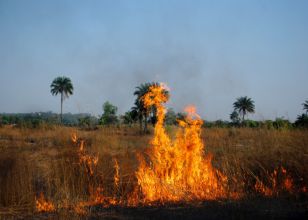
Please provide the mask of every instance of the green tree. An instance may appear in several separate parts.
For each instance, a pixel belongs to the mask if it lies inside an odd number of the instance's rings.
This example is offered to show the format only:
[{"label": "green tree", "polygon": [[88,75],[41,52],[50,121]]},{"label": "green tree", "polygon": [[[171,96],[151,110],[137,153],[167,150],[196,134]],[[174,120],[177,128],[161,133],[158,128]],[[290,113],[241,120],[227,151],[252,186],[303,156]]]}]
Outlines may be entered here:
[{"label": "green tree", "polygon": [[134,123],[138,118],[137,119],[137,115],[136,113],[138,112],[131,110],[133,111],[128,111],[124,113],[125,114],[121,116],[123,123],[126,124],[130,125]]},{"label": "green tree", "polygon": [[307,115],[308,111],[308,100],[307,100],[302,104],[303,106],[303,110],[305,110]]},{"label": "green tree", "polygon": [[281,130],[286,129],[288,129],[292,127],[292,125],[289,121],[289,120],[283,118],[283,117],[279,117],[273,122],[273,126],[277,129]]},{"label": "green tree", "polygon": [[241,97],[237,98],[236,102],[233,103],[234,110],[239,112],[242,116],[242,121],[243,123],[245,119],[245,115],[248,113],[254,113],[255,109],[254,101],[246,96],[245,97]]},{"label": "green tree", "polygon": [[51,93],[52,95],[56,95],[60,94],[61,96],[61,122],[62,124],[63,103],[64,99],[69,97],[69,95],[72,95],[74,90],[73,85],[70,79],[70,78],[63,76],[62,77],[58,77],[54,79],[50,87],[51,87]]},{"label": "green tree", "polygon": [[177,123],[177,116],[175,112],[172,108],[169,108],[167,111],[166,115],[165,116],[165,123],[168,125],[176,125]]},{"label": "green tree", "polygon": [[104,125],[108,125],[117,123],[118,122],[118,118],[116,114],[117,112],[117,107],[111,104],[110,102],[106,101],[103,105],[103,113],[100,119],[100,124]]},{"label": "green tree", "polygon": [[297,118],[295,122],[295,126],[298,127],[304,127],[308,128],[308,115],[306,114],[301,114],[303,115],[298,115]]},{"label": "green tree", "polygon": [[230,114],[230,118],[232,122],[234,125],[238,125],[240,122],[240,118],[239,113],[235,110]]},{"label": "green tree", "polygon": [[144,83],[137,87],[134,93],[135,96],[137,96],[134,104],[136,105],[131,109],[137,113],[140,127],[140,132],[142,132],[142,121],[144,121],[144,132],[148,131],[147,130],[147,127],[148,111],[145,107],[143,102],[142,98],[149,90],[150,86],[154,85],[154,83]]},{"label": "green tree", "polygon": [[178,112],[176,115],[176,120],[178,121],[179,120],[184,121],[187,116],[187,113],[185,112]]}]

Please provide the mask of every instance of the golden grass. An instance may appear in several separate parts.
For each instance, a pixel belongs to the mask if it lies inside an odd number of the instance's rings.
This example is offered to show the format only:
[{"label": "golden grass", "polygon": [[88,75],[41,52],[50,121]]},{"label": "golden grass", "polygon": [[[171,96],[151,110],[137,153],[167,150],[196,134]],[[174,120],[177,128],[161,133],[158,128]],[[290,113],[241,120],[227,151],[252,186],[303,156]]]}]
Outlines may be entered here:
[{"label": "golden grass", "polygon": [[[142,136],[138,135],[138,127],[112,127],[89,131],[81,130],[77,128],[59,126],[52,129],[21,129],[4,127],[0,128],[0,216],[15,215],[35,212],[35,198],[41,191],[49,199],[56,204],[58,208],[63,208],[71,204],[76,204],[89,198],[89,185],[96,187],[103,185],[105,196],[110,196],[115,193],[119,197],[126,197],[136,183],[134,175],[138,165],[136,154],[145,150],[152,136],[150,135]],[[236,128],[212,128],[203,130],[202,136],[205,144],[205,151],[213,154],[213,164],[229,177],[230,181],[230,187],[237,188],[241,191],[252,192],[257,179],[268,181],[269,173],[279,166],[285,167],[294,180],[294,184],[298,188],[308,185],[308,164],[304,161],[308,161],[308,132],[304,130],[287,130],[283,131],[262,129]],[[86,148],[89,153],[98,155],[99,159],[96,169],[97,176],[84,175],[84,167],[80,166],[77,153],[78,147],[71,142],[71,136],[75,132],[77,136],[85,140]],[[112,183],[114,174],[114,158],[119,162],[120,186],[116,192]],[[169,133],[174,135],[174,128],[168,128]]]}]

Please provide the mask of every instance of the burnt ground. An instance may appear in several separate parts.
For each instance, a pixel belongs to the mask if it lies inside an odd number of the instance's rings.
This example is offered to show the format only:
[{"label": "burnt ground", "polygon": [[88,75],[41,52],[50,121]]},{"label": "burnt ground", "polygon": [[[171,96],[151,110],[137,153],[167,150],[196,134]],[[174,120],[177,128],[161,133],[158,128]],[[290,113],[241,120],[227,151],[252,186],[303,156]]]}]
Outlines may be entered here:
[{"label": "burnt ground", "polygon": [[90,207],[88,215],[84,216],[79,216],[74,213],[69,213],[66,211],[51,214],[37,214],[33,216],[29,216],[22,219],[82,219],[86,220],[109,219],[164,219],[162,220],[174,219],[178,220],[183,219],[212,219],[216,220],[225,219],[308,219],[308,204],[307,197],[303,197],[301,198],[259,198],[247,199],[240,201],[209,201],[199,204],[191,206],[187,205],[174,205],[138,207],[133,208],[123,207],[115,207],[103,208],[98,206],[96,207]]}]

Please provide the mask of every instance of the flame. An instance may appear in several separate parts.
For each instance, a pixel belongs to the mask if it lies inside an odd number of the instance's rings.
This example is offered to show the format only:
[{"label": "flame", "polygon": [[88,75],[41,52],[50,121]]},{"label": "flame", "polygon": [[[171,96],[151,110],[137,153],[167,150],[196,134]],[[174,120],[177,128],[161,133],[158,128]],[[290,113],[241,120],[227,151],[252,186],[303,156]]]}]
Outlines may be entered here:
[{"label": "flame", "polygon": [[196,113],[195,107],[191,106],[186,108],[187,116],[185,120],[179,122],[181,128],[178,132],[173,142],[167,134],[163,125],[166,110],[163,104],[167,101],[169,97],[164,90],[164,87],[155,85],[149,88],[149,92],[144,95],[143,99],[146,109],[154,105],[157,110],[157,121],[154,132],[154,138],[152,139],[148,163],[145,158],[140,158],[140,166],[136,173],[138,182],[144,197],[144,202],[152,202],[156,201],[165,202],[171,202],[192,200],[197,199],[201,200],[222,198],[227,196],[225,188],[227,177],[213,167],[211,162],[212,158],[211,154],[204,155],[204,146],[200,136],[201,132],[201,127],[203,122]]},{"label": "flame", "polygon": [[80,139],[78,139],[76,133],[73,133],[71,139],[73,143],[78,145],[79,147],[78,156],[79,154],[79,163],[85,165],[86,168],[89,174],[92,175],[94,174],[94,170],[97,165],[98,161],[98,155],[93,155],[95,156],[88,155],[86,151],[85,152],[84,143],[85,145],[84,140]]},{"label": "flame", "polygon": [[[164,127],[164,122],[166,110],[164,103],[168,102],[169,96],[166,91],[170,89],[164,84],[150,86],[149,92],[142,97],[146,108],[155,107],[156,111],[157,121],[154,131],[154,135],[147,150],[145,155],[137,155],[140,163],[136,173],[137,184],[127,190],[125,184],[123,173],[124,167],[120,170],[119,162],[115,157],[113,160],[114,176],[113,174],[113,188],[104,185],[103,174],[97,169],[98,159],[98,155],[89,154],[86,149],[84,140],[77,137],[76,133],[72,134],[72,142],[78,147],[77,152],[79,161],[78,166],[82,167],[81,171],[86,175],[88,181],[84,187],[88,189],[87,196],[84,200],[63,201],[63,206],[57,202],[57,209],[73,209],[77,214],[85,215],[90,210],[89,207],[98,205],[104,207],[109,207],[114,205],[127,206],[162,204],[169,202],[188,202],[208,200],[216,200],[224,198],[238,199],[244,197],[244,191],[232,192],[228,185],[228,178],[221,172],[212,165],[212,155],[204,152],[204,144],[201,138],[201,127],[203,123],[202,119],[196,112],[196,107],[192,105],[186,107],[185,111],[187,114],[185,120],[178,120],[179,126],[175,139],[171,139],[168,135]],[[265,196],[276,196],[281,192],[287,192],[291,193],[295,192],[294,181],[283,166],[276,168],[272,173],[266,172],[263,182],[256,177],[257,180],[253,186],[255,191]],[[55,211],[55,205],[49,201],[46,200],[42,192],[38,198],[35,198],[36,204],[36,208],[38,212],[50,212]],[[238,187],[246,182],[239,182],[235,177],[231,177]],[[308,191],[305,185],[300,190],[305,193]]]},{"label": "flame", "polygon": [[286,170],[282,165],[280,168],[276,168],[273,172],[268,175],[268,183],[267,185],[262,182],[262,181],[258,179],[255,184],[255,188],[256,192],[260,193],[265,196],[269,197],[272,196],[277,195],[283,191],[286,191],[292,194],[294,189],[293,188],[293,180]]},{"label": "flame", "polygon": [[[84,208],[96,205],[102,205],[103,207],[107,207],[111,205],[121,204],[114,196],[110,197],[107,197],[103,195],[104,190],[102,186],[94,187],[94,182],[90,181],[88,186],[89,190],[89,199],[85,201],[82,201],[73,206],[76,213],[83,215],[87,214],[87,210]],[[72,142],[79,146],[78,154],[79,158],[79,164],[86,167],[86,175],[89,175],[89,177],[94,176],[95,172],[94,172],[98,162],[98,155],[93,156],[89,155],[86,151],[84,145],[84,140],[78,139],[76,134],[72,134]],[[114,186],[118,187],[120,179],[118,161],[114,158],[114,166],[115,170],[114,181]]]},{"label": "flame", "polygon": [[118,162],[115,158],[114,161],[114,167],[115,171],[114,178],[114,184],[117,188],[119,185],[120,177],[119,172],[120,166],[119,168]]},{"label": "flame", "polygon": [[39,212],[51,212],[55,211],[55,207],[53,203],[46,200],[43,193],[41,192],[39,197],[37,198],[35,198],[36,204],[36,210]]}]

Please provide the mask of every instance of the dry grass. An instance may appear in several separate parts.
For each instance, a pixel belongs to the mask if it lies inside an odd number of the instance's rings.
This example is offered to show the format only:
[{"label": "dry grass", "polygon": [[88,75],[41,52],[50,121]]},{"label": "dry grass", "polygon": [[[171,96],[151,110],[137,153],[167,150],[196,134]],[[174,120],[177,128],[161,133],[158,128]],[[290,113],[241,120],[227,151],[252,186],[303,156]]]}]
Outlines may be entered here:
[{"label": "dry grass", "polygon": [[[128,195],[136,183],[134,176],[138,164],[136,153],[144,151],[148,145],[152,135],[142,136],[138,135],[138,127],[104,128],[92,131],[86,131],[75,128],[57,127],[48,130],[22,129],[3,127],[0,131],[0,216],[20,216],[31,215],[35,212],[35,197],[41,192],[61,209],[71,204],[76,204],[89,198],[89,186],[96,187],[103,185],[105,196],[110,196],[114,194],[119,197],[124,197]],[[246,128],[230,129],[213,128],[204,130],[202,135],[204,139],[206,152],[213,153],[213,164],[230,178],[230,187],[245,192],[250,196],[254,196],[253,188],[257,179],[267,182],[271,172],[276,168],[281,166],[285,167],[289,174],[294,180],[294,186],[298,189],[308,185],[307,175],[308,171],[308,165],[304,162],[308,160],[308,132],[304,130],[288,130],[284,131],[260,129],[250,129]],[[85,140],[87,150],[90,154],[98,155],[99,159],[95,172],[97,175],[85,175],[85,168],[80,166],[77,153],[78,149],[71,141],[71,134],[77,132],[77,136]],[[120,187],[115,191],[113,184],[114,168],[114,158],[119,162],[120,172]],[[170,128],[169,132],[174,135],[174,129]]]}]

